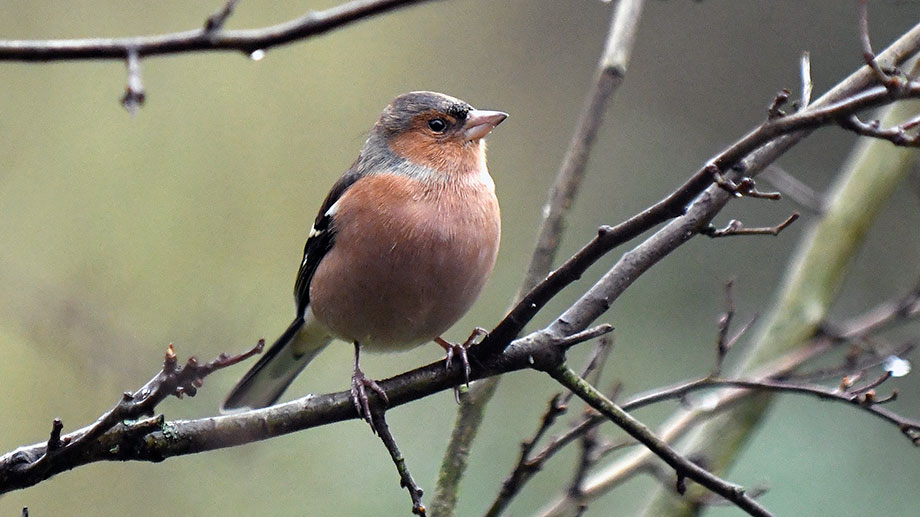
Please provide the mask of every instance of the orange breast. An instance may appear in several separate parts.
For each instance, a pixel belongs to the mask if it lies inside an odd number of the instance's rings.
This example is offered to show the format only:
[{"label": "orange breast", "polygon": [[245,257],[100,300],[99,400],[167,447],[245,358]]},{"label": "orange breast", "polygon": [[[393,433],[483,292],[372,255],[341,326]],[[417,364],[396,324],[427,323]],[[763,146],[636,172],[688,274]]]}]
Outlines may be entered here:
[{"label": "orange breast", "polygon": [[358,342],[371,349],[396,350],[415,346],[441,335],[468,310],[480,292],[495,263],[500,237],[500,221],[498,204],[490,183],[470,181],[456,182],[423,181],[395,175],[379,174],[366,177],[348,189],[338,201],[333,224],[336,230],[335,244],[319,265],[310,287],[311,308],[315,316],[341,339]]}]

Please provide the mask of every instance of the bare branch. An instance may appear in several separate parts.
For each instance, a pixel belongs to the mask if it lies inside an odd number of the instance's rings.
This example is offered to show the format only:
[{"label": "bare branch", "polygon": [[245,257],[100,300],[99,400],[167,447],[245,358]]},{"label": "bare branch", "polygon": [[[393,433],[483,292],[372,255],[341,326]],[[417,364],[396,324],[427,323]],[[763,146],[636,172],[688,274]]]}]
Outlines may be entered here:
[{"label": "bare branch", "polygon": [[835,326],[825,326],[825,330],[832,329],[834,338],[855,339],[883,329],[892,324],[905,322],[920,317],[920,281],[917,281],[912,289],[907,293],[892,300],[883,302],[871,310],[842,324]]},{"label": "bare branch", "polygon": [[[548,408],[541,419],[536,432],[532,436],[521,443],[521,452],[517,463],[510,474],[504,479],[499,493],[486,513],[490,517],[500,515],[524,486],[535,474],[541,470],[546,461],[566,444],[559,444],[557,440],[537,455],[531,455],[538,442],[562,414],[568,410],[568,404],[575,393],[569,390],[565,395],[557,394],[549,401]],[[602,336],[583,369],[582,378],[592,373],[599,375],[606,358],[612,347],[612,341]]]},{"label": "bare branch", "polygon": [[264,50],[315,36],[365,18],[410,5],[421,3],[428,0],[353,0],[341,5],[320,11],[312,11],[299,18],[275,25],[256,29],[215,31],[205,28],[169,34],[120,38],[104,38],[61,40],[0,40],[0,61],[50,61],[96,59],[124,59],[130,49],[134,49],[140,57],[206,51],[237,51],[249,55],[258,50]]},{"label": "bare branch", "polygon": [[897,146],[912,147],[920,147],[920,133],[915,131],[913,135],[909,134],[908,132],[917,128],[918,123],[918,119],[916,118],[902,124],[888,128],[881,128],[879,120],[873,120],[867,123],[860,120],[855,114],[841,119],[839,123],[841,127],[854,132],[859,135],[880,139],[887,140]]},{"label": "bare branch", "polygon": [[895,79],[888,75],[880,66],[872,49],[869,35],[868,20],[868,0],[856,0],[859,33],[863,54],[863,58],[876,76],[879,82],[887,87],[895,87]]},{"label": "bare branch", "polygon": [[[154,425],[149,421],[125,423],[145,415],[152,415],[154,409],[161,401],[170,396],[180,397],[184,395],[195,396],[205,377],[218,370],[231,366],[260,352],[264,346],[264,341],[260,341],[256,346],[242,354],[231,356],[222,355],[208,363],[200,365],[195,357],[190,357],[184,366],[179,366],[173,345],[169,345],[161,371],[136,392],[124,394],[119,402],[90,426],[61,437],[63,426],[59,419],[55,419],[48,443],[21,448],[0,457],[0,493],[31,486],[58,473],[89,462],[113,459],[117,459],[120,453],[116,443],[108,443],[104,437],[113,433],[120,438],[130,440],[153,431],[152,427],[159,428],[163,425],[163,418],[155,419]],[[107,442],[110,448],[99,451],[100,443],[104,447]],[[163,457],[152,455],[144,458],[150,460]]]},{"label": "bare branch", "polygon": [[400,486],[407,489],[412,502],[412,513],[416,515],[425,516],[427,511],[422,501],[423,491],[418,485],[410,473],[407,465],[389,428],[385,418],[385,412],[380,405],[375,404],[370,407],[374,414],[372,419],[375,424],[375,431],[378,435],[388,451],[400,477]]},{"label": "bare branch", "polygon": [[796,211],[781,223],[772,227],[766,227],[746,228],[740,221],[733,219],[729,222],[727,226],[721,229],[718,229],[711,225],[704,228],[700,233],[709,237],[715,238],[744,235],[769,235],[776,236],[783,230],[789,226],[799,218],[799,214]]}]

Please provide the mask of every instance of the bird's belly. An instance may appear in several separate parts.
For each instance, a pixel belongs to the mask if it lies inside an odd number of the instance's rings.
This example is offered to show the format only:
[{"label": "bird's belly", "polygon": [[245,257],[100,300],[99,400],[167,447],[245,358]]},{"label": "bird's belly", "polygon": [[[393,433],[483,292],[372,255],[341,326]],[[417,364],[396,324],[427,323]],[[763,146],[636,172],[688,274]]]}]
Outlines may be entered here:
[{"label": "bird's belly", "polygon": [[[395,351],[413,347],[431,340],[443,333],[466,313],[480,292],[494,264],[499,238],[497,225],[476,225],[476,221],[464,220],[449,223],[420,220],[420,224],[408,228],[403,219],[397,232],[388,217],[377,217],[374,227],[364,228],[360,238],[342,236],[319,265],[312,281],[310,305],[315,316],[339,338],[358,342],[364,347],[381,351]],[[461,232],[455,224],[466,225]],[[337,255],[347,256],[349,260],[341,260]]]}]

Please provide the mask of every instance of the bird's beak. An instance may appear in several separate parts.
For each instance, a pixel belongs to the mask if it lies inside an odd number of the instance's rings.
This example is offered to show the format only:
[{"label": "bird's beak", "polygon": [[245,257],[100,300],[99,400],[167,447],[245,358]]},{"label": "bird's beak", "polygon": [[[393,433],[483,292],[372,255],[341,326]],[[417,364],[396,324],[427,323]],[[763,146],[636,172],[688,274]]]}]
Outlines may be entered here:
[{"label": "bird's beak", "polygon": [[478,110],[474,109],[469,112],[465,121],[463,128],[463,134],[465,139],[469,141],[475,141],[481,139],[487,135],[498,125],[508,117],[508,114],[500,111]]}]

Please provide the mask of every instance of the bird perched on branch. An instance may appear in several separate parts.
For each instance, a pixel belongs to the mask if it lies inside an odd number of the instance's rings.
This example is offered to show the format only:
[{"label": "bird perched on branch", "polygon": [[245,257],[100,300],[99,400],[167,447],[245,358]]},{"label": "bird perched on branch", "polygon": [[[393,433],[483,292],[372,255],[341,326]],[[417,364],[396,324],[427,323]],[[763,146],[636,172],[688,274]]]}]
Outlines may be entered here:
[{"label": "bird perched on branch", "polygon": [[465,345],[452,345],[439,337],[472,306],[494,266],[500,239],[500,215],[493,182],[487,170],[484,137],[507,117],[507,113],[475,109],[464,101],[438,93],[421,91],[401,95],[385,108],[355,162],[333,186],[321,207],[308,237],[295,285],[296,317],[287,329],[231,391],[222,409],[258,408],[272,405],[304,367],[335,338],[354,343],[354,371],[351,384],[351,396],[357,411],[374,428],[366,390],[373,390],[386,403],[386,393],[359,369],[359,350],[402,351],[433,340],[448,349],[448,362],[455,352],[462,354],[466,369]]}]

